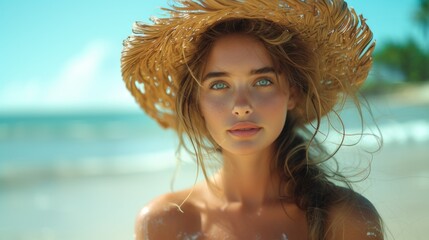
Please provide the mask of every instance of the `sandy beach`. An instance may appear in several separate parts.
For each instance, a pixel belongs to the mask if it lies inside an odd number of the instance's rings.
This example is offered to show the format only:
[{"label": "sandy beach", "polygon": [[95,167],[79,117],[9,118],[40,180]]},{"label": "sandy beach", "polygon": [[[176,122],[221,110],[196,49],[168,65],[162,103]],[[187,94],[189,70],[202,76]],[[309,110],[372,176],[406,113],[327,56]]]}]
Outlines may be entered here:
[{"label": "sandy beach", "polygon": [[[2,186],[0,226],[0,239],[38,239],[42,240],[55,239],[69,240],[76,239],[86,240],[95,239],[133,239],[133,222],[139,208],[156,196],[170,190],[170,182],[174,169],[125,175],[54,179],[46,179],[35,182],[23,182]],[[374,156],[371,174],[368,179],[357,186],[357,190],[371,200],[383,217],[389,232],[389,239],[404,240],[427,240],[425,229],[429,222],[429,180],[428,143],[403,146],[388,146]],[[196,170],[190,165],[186,165],[182,169],[176,183],[177,188],[192,185]]]}]

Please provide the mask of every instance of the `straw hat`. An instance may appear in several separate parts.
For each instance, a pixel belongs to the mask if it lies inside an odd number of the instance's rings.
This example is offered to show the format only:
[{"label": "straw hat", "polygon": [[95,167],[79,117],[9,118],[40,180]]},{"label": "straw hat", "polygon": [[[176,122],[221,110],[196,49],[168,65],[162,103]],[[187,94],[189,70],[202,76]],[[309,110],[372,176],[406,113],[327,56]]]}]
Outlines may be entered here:
[{"label": "straw hat", "polygon": [[[213,25],[221,21],[240,18],[249,19],[263,19],[282,25],[297,33],[302,40],[307,43],[319,58],[321,73],[318,92],[320,99],[327,98],[323,93],[338,95],[342,93],[341,85],[360,86],[366,78],[372,63],[371,55],[374,48],[371,32],[362,16],[358,17],[353,9],[349,9],[343,0],[269,0],[265,1],[253,0],[202,0],[196,1],[178,0],[177,4],[170,9],[164,9],[171,15],[167,18],[152,18],[153,24],[149,25],[137,22],[133,29],[134,34],[124,41],[124,46],[121,59],[122,75],[127,87],[143,110],[162,126],[175,128],[175,99],[179,78],[177,70],[186,63],[195,52],[196,43],[200,35]],[[335,105],[335,101],[330,101],[321,114],[325,114]],[[310,116],[307,121],[313,120]]]}]

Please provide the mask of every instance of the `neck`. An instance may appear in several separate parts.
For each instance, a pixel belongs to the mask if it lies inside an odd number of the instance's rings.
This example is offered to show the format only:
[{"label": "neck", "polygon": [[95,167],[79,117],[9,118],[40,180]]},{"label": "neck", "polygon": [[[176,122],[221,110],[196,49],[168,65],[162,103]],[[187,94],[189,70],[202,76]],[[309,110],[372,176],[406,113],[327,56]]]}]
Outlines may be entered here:
[{"label": "neck", "polygon": [[227,205],[233,203],[239,203],[244,207],[258,209],[264,205],[277,200],[278,198],[278,186],[279,182],[277,176],[271,172],[271,167],[272,158],[271,151],[268,151],[257,154],[241,155],[238,156],[230,153],[223,153],[224,165],[218,176],[219,182],[224,194]]}]

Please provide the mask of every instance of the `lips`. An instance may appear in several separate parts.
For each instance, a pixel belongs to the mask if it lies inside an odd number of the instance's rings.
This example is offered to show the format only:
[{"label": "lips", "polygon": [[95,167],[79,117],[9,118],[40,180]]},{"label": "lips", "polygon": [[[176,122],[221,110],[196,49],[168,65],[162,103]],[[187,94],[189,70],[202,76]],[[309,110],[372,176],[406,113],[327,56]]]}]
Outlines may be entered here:
[{"label": "lips", "polygon": [[232,126],[228,131],[228,132],[234,136],[239,137],[250,137],[257,134],[262,128],[255,124],[247,122],[241,122]]}]

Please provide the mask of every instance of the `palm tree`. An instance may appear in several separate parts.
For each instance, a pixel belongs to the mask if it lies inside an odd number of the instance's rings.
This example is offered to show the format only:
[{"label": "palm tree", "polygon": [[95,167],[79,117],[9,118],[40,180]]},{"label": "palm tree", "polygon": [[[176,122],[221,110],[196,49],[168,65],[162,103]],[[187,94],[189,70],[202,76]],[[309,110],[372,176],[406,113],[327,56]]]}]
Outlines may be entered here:
[{"label": "palm tree", "polygon": [[[428,66],[429,64],[429,35],[428,37],[429,29],[429,0],[420,0],[419,4],[419,8],[415,10],[415,21],[421,26],[423,35],[423,39],[427,46],[423,46],[424,51],[423,49],[424,58],[422,58],[423,67],[424,66]],[[424,80],[429,81],[429,71],[427,67],[424,67],[423,75],[421,80]]]},{"label": "palm tree", "polygon": [[420,0],[419,7],[417,10],[416,8],[414,20],[422,27],[423,35],[424,38],[426,43],[428,43],[429,41],[428,35],[429,31],[429,0]]}]

